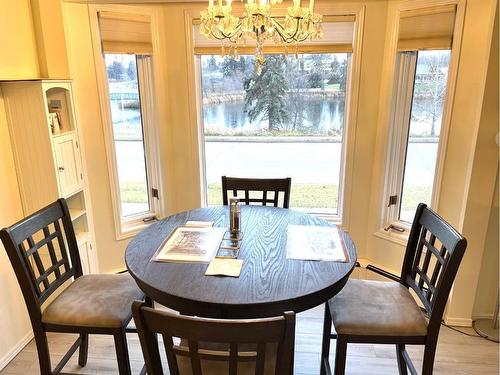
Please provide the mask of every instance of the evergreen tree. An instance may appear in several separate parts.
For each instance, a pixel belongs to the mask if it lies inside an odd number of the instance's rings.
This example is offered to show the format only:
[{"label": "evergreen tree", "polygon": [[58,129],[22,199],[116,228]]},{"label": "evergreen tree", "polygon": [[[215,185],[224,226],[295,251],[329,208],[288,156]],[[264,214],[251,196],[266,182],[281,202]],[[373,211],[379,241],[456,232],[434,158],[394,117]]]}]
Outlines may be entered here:
[{"label": "evergreen tree", "polygon": [[218,65],[214,55],[212,55],[209,60],[208,63],[208,70],[211,71],[216,71],[218,67]]},{"label": "evergreen tree", "polygon": [[304,65],[303,58],[301,57],[298,59],[288,59],[286,62],[286,74],[289,90],[287,99],[288,107],[288,112],[290,116],[290,124],[289,129],[294,132],[302,126],[304,119],[305,98],[303,92],[308,87],[307,76],[304,72]]},{"label": "evergreen tree", "polygon": [[328,83],[331,84],[340,84],[341,78],[341,67],[339,62],[337,56],[333,56],[333,60],[331,63],[331,72],[330,74]]},{"label": "evergreen tree", "polygon": [[122,62],[114,61],[113,62],[107,69],[108,75],[109,78],[117,80],[121,80],[125,74],[125,70],[123,65]]},{"label": "evergreen tree", "polygon": [[308,77],[309,87],[312,88],[319,88],[323,89],[324,88],[324,84],[321,73],[317,72],[312,72]]},{"label": "evergreen tree", "polygon": [[347,75],[347,58],[341,62],[339,72],[339,85],[340,83],[339,90],[341,91],[345,91],[346,87]]},{"label": "evergreen tree", "polygon": [[245,83],[246,96],[245,99],[245,111],[252,122],[259,118],[268,121],[270,131],[277,130],[285,124],[288,120],[287,107],[285,97],[288,88],[284,69],[285,62],[283,56],[267,56],[265,64],[263,67],[260,75],[254,74],[254,76]]},{"label": "evergreen tree", "polygon": [[237,60],[229,56],[225,56],[222,62],[222,71],[224,77],[239,76],[244,76],[247,69],[246,59],[243,55]]},{"label": "evergreen tree", "polygon": [[308,76],[309,88],[319,88],[323,89],[324,87],[323,71],[322,67],[323,63],[323,55],[319,54],[313,54],[310,59],[312,64],[312,68],[310,73]]},{"label": "evergreen tree", "polygon": [[137,81],[137,73],[136,66],[134,61],[130,61],[127,70],[127,74],[128,78],[132,81]]}]

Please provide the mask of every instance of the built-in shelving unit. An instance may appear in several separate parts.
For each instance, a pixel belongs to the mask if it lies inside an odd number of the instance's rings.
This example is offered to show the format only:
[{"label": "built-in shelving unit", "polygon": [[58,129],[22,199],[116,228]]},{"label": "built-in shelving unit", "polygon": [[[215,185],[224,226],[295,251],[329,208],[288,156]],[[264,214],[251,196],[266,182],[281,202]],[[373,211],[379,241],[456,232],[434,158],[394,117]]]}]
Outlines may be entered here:
[{"label": "built-in shelving unit", "polygon": [[92,219],[88,189],[78,126],[76,119],[71,82],[66,80],[38,80],[36,81],[21,81],[1,83],[2,94],[5,102],[17,173],[24,213],[27,215],[63,196],[67,201],[80,252],[84,273],[93,273],[98,271],[95,251]]}]

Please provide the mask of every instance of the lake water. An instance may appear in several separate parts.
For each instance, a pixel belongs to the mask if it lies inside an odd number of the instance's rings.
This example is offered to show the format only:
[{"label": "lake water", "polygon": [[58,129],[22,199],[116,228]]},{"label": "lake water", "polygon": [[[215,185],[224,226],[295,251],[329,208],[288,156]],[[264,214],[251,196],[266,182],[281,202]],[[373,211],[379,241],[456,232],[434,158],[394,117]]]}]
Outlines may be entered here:
[{"label": "lake water", "polygon": [[[292,130],[293,121],[296,117],[296,130],[306,135],[336,135],[343,128],[345,102],[343,98],[332,98],[328,99],[320,98],[315,99],[305,99],[297,106],[289,100],[287,104],[289,111],[288,130]],[[232,102],[204,105],[203,109],[205,132],[207,134],[245,134],[250,135],[259,134],[261,130],[265,130],[269,127],[267,121],[259,121],[251,122],[244,111],[244,102]]]},{"label": "lake water", "polygon": [[[293,123],[293,118],[299,118],[295,130],[303,135],[339,135],[343,126],[345,106],[344,97],[328,98],[319,97],[315,98],[303,99],[298,111],[291,100],[287,101],[289,115],[286,130],[290,130]],[[205,134],[210,135],[258,135],[268,130],[268,121],[257,121],[251,122],[244,111],[244,101],[238,102],[229,102],[214,104],[205,104],[203,110],[203,117]],[[430,134],[431,125],[429,117],[429,110],[432,104],[431,100],[419,98],[415,98],[412,110],[412,121],[411,134],[418,136]],[[436,117],[436,134],[439,134],[441,119],[440,115]],[[440,114],[442,107],[437,109]]]}]

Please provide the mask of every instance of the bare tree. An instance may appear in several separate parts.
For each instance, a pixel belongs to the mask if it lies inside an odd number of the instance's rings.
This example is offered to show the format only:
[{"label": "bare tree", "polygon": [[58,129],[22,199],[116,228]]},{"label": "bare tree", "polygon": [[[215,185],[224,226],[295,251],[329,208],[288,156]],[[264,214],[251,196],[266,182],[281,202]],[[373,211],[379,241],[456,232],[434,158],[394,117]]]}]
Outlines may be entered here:
[{"label": "bare tree", "polygon": [[286,72],[288,83],[288,89],[287,101],[289,109],[290,121],[290,130],[294,131],[303,124],[304,117],[304,111],[305,103],[303,90],[307,87],[307,76],[304,71],[303,65],[299,59],[290,58],[286,62]]},{"label": "bare tree", "polygon": [[419,54],[419,58],[417,72],[415,79],[414,98],[413,105],[416,111],[412,111],[412,120],[419,120],[415,116],[415,112],[421,115],[430,122],[430,136],[436,136],[436,127],[441,116],[443,107],[446,90],[449,59],[449,53],[439,53],[435,52],[427,54]]}]

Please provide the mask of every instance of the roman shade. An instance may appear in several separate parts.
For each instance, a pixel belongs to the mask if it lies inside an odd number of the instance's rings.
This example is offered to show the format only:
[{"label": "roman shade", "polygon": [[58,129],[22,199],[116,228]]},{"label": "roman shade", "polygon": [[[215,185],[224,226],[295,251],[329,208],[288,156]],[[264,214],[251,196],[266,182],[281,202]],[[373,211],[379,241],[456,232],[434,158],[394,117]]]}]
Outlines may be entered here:
[{"label": "roman shade", "polygon": [[455,21],[456,5],[447,5],[422,9],[403,11],[400,18],[399,27],[398,51],[410,51],[432,49],[451,49],[452,45]]},{"label": "roman shade", "polygon": [[[316,53],[339,52],[352,52],[352,46],[354,38],[355,20],[355,16],[324,16],[323,21],[322,28],[324,36],[320,39],[308,40],[297,44],[297,50],[294,44],[288,45],[288,51],[291,53]],[[199,20],[193,20],[193,21],[193,45],[195,54],[220,54],[221,50],[221,41],[214,39],[210,39],[199,32]],[[269,54],[276,53],[283,53],[285,47],[268,41],[264,45],[264,52]],[[238,47],[239,54],[254,54],[256,44],[254,40],[248,39],[246,45]],[[223,46],[229,47],[228,41],[224,41]]]},{"label": "roman shade", "polygon": [[108,53],[127,53],[134,54],[149,55],[153,52],[151,32],[151,22],[150,17],[143,15],[126,14],[106,11],[100,11],[98,15],[101,39],[103,52]]}]

